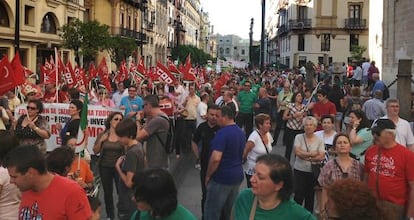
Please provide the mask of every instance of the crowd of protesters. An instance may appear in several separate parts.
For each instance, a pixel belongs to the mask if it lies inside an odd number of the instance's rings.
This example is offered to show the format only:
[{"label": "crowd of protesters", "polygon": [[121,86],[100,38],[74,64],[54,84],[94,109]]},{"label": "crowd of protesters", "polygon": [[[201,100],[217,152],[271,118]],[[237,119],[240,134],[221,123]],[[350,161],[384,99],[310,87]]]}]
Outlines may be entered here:
[{"label": "crowd of protesters", "polygon": [[[171,153],[178,159],[193,152],[196,158],[195,168],[200,169],[202,219],[210,220],[227,219],[342,219],[414,219],[414,137],[410,124],[399,116],[399,101],[393,97],[384,101],[385,85],[379,78],[375,62],[366,61],[353,67],[344,64],[342,77],[331,75],[332,67],[316,68],[315,80],[307,85],[304,71],[282,71],[268,70],[263,72],[242,70],[218,74],[212,71],[204,83],[178,79],[174,84],[146,81],[136,84],[130,78],[120,83],[113,79],[112,94],[95,80],[95,87],[89,93],[89,104],[121,109],[124,113],[114,112],[107,117],[104,131],[98,135],[92,152],[75,148],[83,104],[78,90],[61,90],[50,84],[46,85],[43,95],[29,90],[22,101],[12,91],[2,98],[0,104],[0,147],[0,162],[5,168],[0,169],[0,219],[98,219],[101,205],[96,196],[94,178],[100,176],[104,197],[104,203],[107,219],[195,219],[194,215],[178,203],[176,186],[169,172]],[[44,103],[69,103],[68,121],[57,127],[63,144],[51,152],[46,152],[46,140],[50,137],[51,131],[42,113]],[[21,103],[26,103],[27,113],[15,119],[13,111]],[[282,145],[286,147],[284,156],[276,155],[273,149]],[[351,198],[356,203],[344,202],[338,195]],[[247,189],[238,192],[243,181],[247,181]],[[113,199],[113,185],[118,195],[118,202]],[[93,169],[93,163],[97,163],[97,169]]]}]

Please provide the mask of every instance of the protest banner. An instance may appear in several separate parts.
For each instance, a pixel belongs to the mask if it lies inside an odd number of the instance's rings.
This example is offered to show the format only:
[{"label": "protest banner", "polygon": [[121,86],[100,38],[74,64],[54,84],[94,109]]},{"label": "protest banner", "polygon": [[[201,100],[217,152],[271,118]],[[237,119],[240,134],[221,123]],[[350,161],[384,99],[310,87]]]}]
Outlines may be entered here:
[{"label": "protest banner", "polygon": [[[61,140],[59,132],[56,125],[59,123],[64,127],[65,123],[70,120],[69,109],[69,104],[61,103],[44,103],[44,109],[41,115],[45,117],[48,122],[50,127],[51,137],[46,140],[47,146],[48,153],[61,145]],[[88,139],[87,148],[90,154],[93,154],[93,146],[97,137],[101,132],[105,130],[105,123],[107,116],[111,113],[115,111],[119,112],[123,112],[122,110],[113,108],[105,107],[98,105],[88,105],[88,123],[87,128],[89,135]],[[21,104],[15,108],[15,115],[17,119],[19,117],[27,112],[26,108],[27,104]]]}]

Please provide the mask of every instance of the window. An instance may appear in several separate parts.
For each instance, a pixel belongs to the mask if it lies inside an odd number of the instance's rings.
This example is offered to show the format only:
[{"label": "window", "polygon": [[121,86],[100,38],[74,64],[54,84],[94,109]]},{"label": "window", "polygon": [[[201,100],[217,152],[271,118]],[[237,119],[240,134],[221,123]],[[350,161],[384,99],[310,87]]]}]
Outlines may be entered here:
[{"label": "window", "polygon": [[242,56],[243,55],[245,55],[245,50],[243,48],[241,51]]},{"label": "window", "polygon": [[230,48],[226,48],[225,50],[225,54],[230,54]]},{"label": "window", "polygon": [[67,20],[67,24],[68,24],[72,23],[75,19],[76,18],[68,16]]},{"label": "window", "polygon": [[123,28],[124,28],[124,13],[120,13],[120,27]]},{"label": "window", "polygon": [[359,44],[359,35],[357,34],[351,34],[350,37],[350,45],[349,50],[352,51],[354,46],[358,46]]},{"label": "window", "polygon": [[34,7],[26,5],[25,4],[25,8],[24,11],[25,9],[24,21],[25,23],[23,24],[30,26],[34,26],[35,14],[34,14],[35,12]]},{"label": "window", "polygon": [[298,51],[304,51],[305,49],[305,38],[303,34],[299,34],[298,37]]},{"label": "window", "polygon": [[330,34],[322,34],[321,37],[321,51],[330,51]]},{"label": "window", "polygon": [[361,19],[359,18],[363,17],[361,15],[361,11],[362,5],[360,4],[352,4],[348,6],[349,14],[349,18]]},{"label": "window", "polygon": [[298,20],[303,20],[307,19],[307,6],[298,6],[297,17]]},{"label": "window", "polygon": [[0,47],[0,59],[2,59],[7,53],[8,55],[9,49],[10,48],[4,47]]},{"label": "window", "polygon": [[4,5],[5,4],[0,2],[0,26],[4,27],[8,27],[10,26],[8,14],[6,9]]},{"label": "window", "polygon": [[224,53],[224,50],[221,46],[219,50],[219,51],[221,55]]},{"label": "window", "polygon": [[56,25],[54,19],[54,15],[50,12],[43,17],[41,27],[41,32],[43,33],[56,34]]}]

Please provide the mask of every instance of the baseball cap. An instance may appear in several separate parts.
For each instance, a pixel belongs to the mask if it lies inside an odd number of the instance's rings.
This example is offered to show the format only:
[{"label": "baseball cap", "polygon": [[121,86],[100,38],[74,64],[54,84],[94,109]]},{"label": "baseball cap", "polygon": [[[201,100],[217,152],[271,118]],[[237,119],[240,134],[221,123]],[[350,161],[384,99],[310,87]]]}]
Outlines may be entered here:
[{"label": "baseball cap", "polygon": [[383,130],[388,129],[392,129],[392,130],[396,129],[394,122],[389,119],[377,119],[373,124],[371,128],[373,134],[380,134]]}]

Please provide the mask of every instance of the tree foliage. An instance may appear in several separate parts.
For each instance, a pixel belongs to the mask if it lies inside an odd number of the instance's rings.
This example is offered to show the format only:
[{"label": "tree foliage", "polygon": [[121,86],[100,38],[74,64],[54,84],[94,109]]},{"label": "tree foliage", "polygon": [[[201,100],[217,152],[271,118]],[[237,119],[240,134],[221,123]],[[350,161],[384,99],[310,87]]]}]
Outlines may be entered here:
[{"label": "tree foliage", "polygon": [[85,61],[94,61],[97,55],[98,51],[106,49],[110,46],[109,42],[110,36],[109,30],[109,26],[105,25],[101,25],[98,21],[83,22],[77,19],[74,20],[74,21],[61,27],[61,33],[60,35],[63,39],[63,45],[65,48],[72,49],[75,51],[77,58],[79,55],[83,55]]},{"label": "tree foliage", "polygon": [[178,59],[182,62],[184,62],[186,58],[189,54],[191,54],[191,58],[192,64],[197,65],[202,65],[206,64],[208,60],[212,60],[213,59],[210,54],[205,53],[204,51],[195,47],[191,45],[180,45],[180,46],[173,48],[171,52],[172,57],[174,60]]},{"label": "tree foliage", "polygon": [[108,50],[109,53],[111,58],[111,61],[117,63],[115,64],[120,64],[122,60],[127,59],[137,48],[137,44],[135,40],[135,39],[125,37],[117,36],[112,36],[109,43]]},{"label": "tree foliage", "polygon": [[357,61],[357,62],[361,61],[363,57],[363,53],[365,52],[367,48],[364,46],[357,45],[353,45],[351,49],[352,49],[351,52],[351,56],[353,61]]}]

